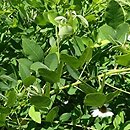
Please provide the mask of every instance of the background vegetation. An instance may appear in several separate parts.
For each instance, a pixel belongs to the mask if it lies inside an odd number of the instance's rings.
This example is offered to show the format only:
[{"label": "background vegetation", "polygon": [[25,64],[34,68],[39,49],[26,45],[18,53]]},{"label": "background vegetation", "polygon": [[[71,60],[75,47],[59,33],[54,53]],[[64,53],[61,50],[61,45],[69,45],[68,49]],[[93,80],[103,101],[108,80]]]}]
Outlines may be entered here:
[{"label": "background vegetation", "polygon": [[[64,130],[90,130],[128,130],[130,127],[130,101],[129,97],[130,85],[130,44],[129,37],[130,9],[130,0],[46,0],[0,0],[0,124],[1,130],[7,129],[10,130]],[[100,107],[105,104],[108,104],[114,114],[113,117],[100,118],[91,116],[91,112],[94,107]]]}]

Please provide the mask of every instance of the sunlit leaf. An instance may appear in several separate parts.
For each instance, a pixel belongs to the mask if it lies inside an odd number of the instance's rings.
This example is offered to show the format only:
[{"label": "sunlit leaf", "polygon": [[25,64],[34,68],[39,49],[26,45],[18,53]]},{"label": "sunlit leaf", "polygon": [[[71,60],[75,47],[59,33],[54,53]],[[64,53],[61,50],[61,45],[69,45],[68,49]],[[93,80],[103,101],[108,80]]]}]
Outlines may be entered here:
[{"label": "sunlit leaf", "polygon": [[65,113],[60,116],[60,121],[64,122],[69,120],[71,116],[71,113]]},{"label": "sunlit leaf", "polygon": [[121,56],[116,56],[116,62],[121,65],[125,66],[129,66],[130,64],[130,54],[128,53],[129,54],[119,55]]},{"label": "sunlit leaf", "polygon": [[33,120],[38,123],[41,123],[41,113],[40,112],[36,112],[34,106],[31,106],[29,110],[29,115],[32,119]]},{"label": "sunlit leaf", "polygon": [[41,45],[38,45],[34,40],[26,39],[28,38],[23,38],[22,41],[22,45],[24,52],[28,57],[30,60],[35,61],[41,61],[43,58],[43,51],[40,46]]}]

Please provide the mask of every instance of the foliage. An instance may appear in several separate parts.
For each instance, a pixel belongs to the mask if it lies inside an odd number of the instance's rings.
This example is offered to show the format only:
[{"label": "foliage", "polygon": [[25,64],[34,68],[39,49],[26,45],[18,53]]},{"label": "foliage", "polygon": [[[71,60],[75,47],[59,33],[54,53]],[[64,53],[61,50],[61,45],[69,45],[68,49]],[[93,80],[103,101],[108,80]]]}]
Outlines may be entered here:
[{"label": "foliage", "polygon": [[[16,129],[21,130],[64,130],[79,129],[106,130],[128,130],[130,127],[130,117],[129,112],[130,104],[129,100],[130,88],[129,90],[130,82],[130,67],[130,41],[128,37],[130,32],[129,28],[130,20],[130,4],[129,0],[7,0],[0,0],[0,82],[0,125],[1,129],[5,129],[12,130]],[[108,104],[115,116],[106,118],[92,117],[91,115],[92,107],[102,107],[103,105]]]}]

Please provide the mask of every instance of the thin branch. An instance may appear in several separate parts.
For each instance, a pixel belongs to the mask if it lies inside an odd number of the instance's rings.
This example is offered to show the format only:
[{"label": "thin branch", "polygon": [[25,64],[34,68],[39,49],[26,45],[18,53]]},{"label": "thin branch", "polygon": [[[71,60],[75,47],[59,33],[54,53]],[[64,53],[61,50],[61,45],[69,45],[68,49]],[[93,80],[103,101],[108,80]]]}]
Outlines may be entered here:
[{"label": "thin branch", "polygon": [[112,88],[113,88],[120,91],[121,92],[125,93],[130,95],[130,92],[126,91],[116,87],[105,82],[105,84]]}]

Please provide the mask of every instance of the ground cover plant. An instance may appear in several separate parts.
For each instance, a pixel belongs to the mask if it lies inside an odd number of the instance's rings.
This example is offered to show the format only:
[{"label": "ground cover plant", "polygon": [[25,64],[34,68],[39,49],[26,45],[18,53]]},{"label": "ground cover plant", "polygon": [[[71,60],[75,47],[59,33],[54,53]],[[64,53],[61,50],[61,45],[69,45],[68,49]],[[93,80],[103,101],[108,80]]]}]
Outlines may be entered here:
[{"label": "ground cover plant", "polygon": [[3,130],[82,130],[130,130],[130,56],[130,32],[129,28],[130,20],[130,0],[7,0],[0,0],[0,129]]}]

